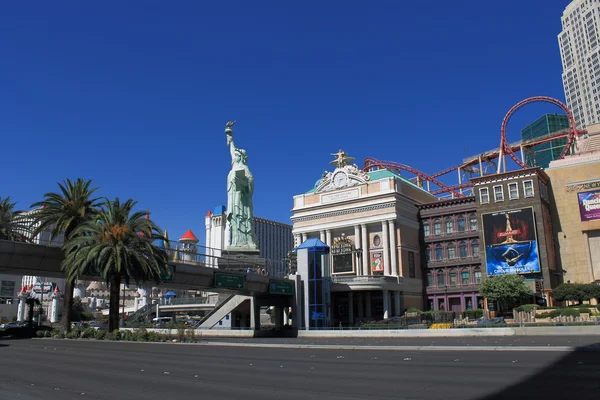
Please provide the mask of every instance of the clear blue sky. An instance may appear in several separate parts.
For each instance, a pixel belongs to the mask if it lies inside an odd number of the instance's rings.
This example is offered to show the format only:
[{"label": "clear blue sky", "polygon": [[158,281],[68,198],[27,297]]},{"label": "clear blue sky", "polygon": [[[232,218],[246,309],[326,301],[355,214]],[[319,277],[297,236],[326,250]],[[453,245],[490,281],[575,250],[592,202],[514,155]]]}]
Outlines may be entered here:
[{"label": "clear blue sky", "polygon": [[[560,17],[568,0],[434,1],[161,1],[118,1],[1,2],[0,7],[0,122],[2,165],[0,196],[10,196],[26,209],[65,178],[90,178],[101,188],[99,193],[109,197],[133,198],[152,212],[153,219],[176,239],[190,228],[204,241],[204,214],[218,204],[226,204],[226,176],[231,164],[223,130],[226,121],[236,119],[235,143],[249,152],[249,165],[256,179],[255,215],[289,223],[292,196],[310,189],[339,147],[344,149],[361,164],[365,157],[394,160],[431,173],[459,163],[463,157],[498,146],[501,120],[512,104],[532,95],[545,95],[564,100],[557,35],[561,30]],[[509,126],[509,141],[518,140],[520,127],[546,112],[559,112],[555,106],[532,104],[516,114]]]}]

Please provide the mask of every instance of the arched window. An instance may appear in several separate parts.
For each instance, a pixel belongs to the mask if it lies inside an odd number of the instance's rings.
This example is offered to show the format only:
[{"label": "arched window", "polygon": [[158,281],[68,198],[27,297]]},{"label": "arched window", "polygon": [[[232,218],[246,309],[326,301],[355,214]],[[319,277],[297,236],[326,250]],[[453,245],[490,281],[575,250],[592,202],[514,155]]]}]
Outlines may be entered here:
[{"label": "arched window", "polygon": [[445,232],[449,234],[452,233],[453,233],[454,229],[453,228],[454,226],[452,217],[447,217],[445,220]]},{"label": "arched window", "polygon": [[449,285],[452,286],[456,286],[457,284],[457,272],[456,270],[452,270],[449,275]]},{"label": "arched window", "polygon": [[440,235],[441,233],[441,222],[438,218],[438,220],[435,220],[434,223],[433,229],[434,235]]},{"label": "arched window", "polygon": [[470,283],[470,275],[468,270],[467,269],[463,269],[461,272],[461,279],[460,283],[464,285],[465,285]]},{"label": "arched window", "polygon": [[438,270],[437,273],[437,285],[438,287],[442,287],[445,286],[445,271],[443,270]]},{"label": "arched window", "polygon": [[477,267],[474,271],[474,280],[476,284],[482,283],[481,282],[482,278],[482,274],[480,269],[478,268]]},{"label": "arched window", "polygon": [[430,220],[425,220],[423,224],[423,228],[424,236],[427,237],[430,235]]},{"label": "arched window", "polygon": [[471,244],[472,249],[472,253],[474,257],[478,257],[479,255],[480,250],[479,249],[479,244],[478,240],[473,240]]},{"label": "arched window", "polygon": [[443,258],[443,250],[442,246],[438,244],[435,248],[435,260],[437,261],[441,261]]},{"label": "arched window", "polygon": [[429,287],[433,285],[433,274],[430,272],[428,272],[427,275],[427,287]]},{"label": "arched window", "polygon": [[448,259],[455,259],[456,257],[456,243],[454,242],[448,244]]},{"label": "arched window", "polygon": [[470,230],[472,231],[476,231],[478,227],[477,218],[475,214],[472,214],[469,219],[470,225]]},{"label": "arched window", "polygon": [[465,219],[463,216],[459,216],[457,219],[457,228],[458,232],[463,232],[466,230],[465,223]]},{"label": "arched window", "polygon": [[467,246],[466,242],[460,242],[459,247],[459,257],[462,258],[466,258],[467,256]]}]

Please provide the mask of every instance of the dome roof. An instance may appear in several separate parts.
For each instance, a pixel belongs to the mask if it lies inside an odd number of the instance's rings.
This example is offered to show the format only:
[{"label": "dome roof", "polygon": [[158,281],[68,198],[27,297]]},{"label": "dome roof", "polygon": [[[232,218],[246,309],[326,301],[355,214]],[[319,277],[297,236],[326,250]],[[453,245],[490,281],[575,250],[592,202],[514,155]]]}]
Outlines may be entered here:
[{"label": "dome roof", "polygon": [[195,243],[199,242],[199,240],[190,229],[180,238],[180,241],[184,241],[197,242]]}]

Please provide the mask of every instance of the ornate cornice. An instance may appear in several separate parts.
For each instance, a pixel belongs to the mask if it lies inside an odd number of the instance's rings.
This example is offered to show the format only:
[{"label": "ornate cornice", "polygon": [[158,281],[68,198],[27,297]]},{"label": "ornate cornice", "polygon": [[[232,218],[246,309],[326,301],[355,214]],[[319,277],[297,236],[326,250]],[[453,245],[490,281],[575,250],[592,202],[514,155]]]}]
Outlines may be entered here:
[{"label": "ornate cornice", "polygon": [[582,183],[577,183],[567,184],[565,188],[566,193],[567,192],[577,192],[587,190],[600,188],[600,180],[596,180],[598,181],[594,181]]},{"label": "ornate cornice", "polygon": [[350,209],[321,213],[298,217],[293,217],[291,218],[293,222],[302,222],[332,217],[355,214],[372,211],[390,208],[395,208],[396,202],[389,202],[387,203],[377,204],[373,205],[358,207]]}]

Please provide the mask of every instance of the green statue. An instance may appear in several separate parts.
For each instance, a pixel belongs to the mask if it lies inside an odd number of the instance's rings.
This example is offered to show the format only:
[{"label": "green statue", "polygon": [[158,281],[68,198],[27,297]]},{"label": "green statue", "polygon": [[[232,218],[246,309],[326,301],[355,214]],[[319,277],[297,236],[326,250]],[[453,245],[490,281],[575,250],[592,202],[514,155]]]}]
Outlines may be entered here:
[{"label": "green statue", "polygon": [[227,218],[230,228],[230,242],[227,249],[232,250],[258,250],[254,231],[253,208],[252,198],[254,189],[254,179],[247,165],[248,157],[246,151],[235,147],[232,128],[236,121],[226,123],[225,131],[227,138],[227,144],[230,150],[232,161],[232,167],[227,177],[228,184],[227,189],[228,193]]}]

